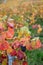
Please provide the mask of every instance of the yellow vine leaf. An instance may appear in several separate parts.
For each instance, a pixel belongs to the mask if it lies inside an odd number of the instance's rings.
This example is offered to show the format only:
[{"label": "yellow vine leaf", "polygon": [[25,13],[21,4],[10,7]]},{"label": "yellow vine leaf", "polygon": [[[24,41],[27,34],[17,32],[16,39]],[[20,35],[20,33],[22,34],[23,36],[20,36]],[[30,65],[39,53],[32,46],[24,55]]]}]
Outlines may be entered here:
[{"label": "yellow vine leaf", "polygon": [[2,63],[2,65],[7,65],[7,59],[4,59]]}]

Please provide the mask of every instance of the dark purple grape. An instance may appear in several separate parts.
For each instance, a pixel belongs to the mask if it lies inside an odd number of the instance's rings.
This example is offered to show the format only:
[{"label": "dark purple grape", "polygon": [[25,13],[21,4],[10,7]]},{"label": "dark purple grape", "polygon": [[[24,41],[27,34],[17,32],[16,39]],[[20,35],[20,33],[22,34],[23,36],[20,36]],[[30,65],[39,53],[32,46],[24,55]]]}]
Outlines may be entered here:
[{"label": "dark purple grape", "polygon": [[2,59],[0,59],[0,63],[2,63]]},{"label": "dark purple grape", "polygon": [[26,51],[26,47],[25,46],[21,46],[21,49],[24,53]]}]

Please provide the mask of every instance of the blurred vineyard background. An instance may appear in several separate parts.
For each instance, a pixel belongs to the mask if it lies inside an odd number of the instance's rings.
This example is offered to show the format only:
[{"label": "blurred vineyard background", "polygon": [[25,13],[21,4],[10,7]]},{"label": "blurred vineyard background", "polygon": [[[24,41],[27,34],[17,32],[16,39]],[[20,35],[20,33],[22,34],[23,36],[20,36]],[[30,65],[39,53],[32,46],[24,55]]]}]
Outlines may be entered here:
[{"label": "blurred vineyard background", "polygon": [[0,0],[0,7],[16,7],[24,3],[27,4],[27,2],[30,3],[35,4],[39,6],[41,6],[42,5],[43,7],[43,0]]},{"label": "blurred vineyard background", "polygon": [[[10,13],[10,9],[12,9],[13,11],[11,11],[11,12],[13,12],[18,15],[17,16],[20,16],[21,18],[24,18],[25,17],[26,20],[28,20],[29,16],[34,22],[33,23],[35,22],[34,18],[37,17],[37,21],[40,21],[36,23],[40,24],[42,26],[43,29],[43,0],[0,0],[0,8],[2,8],[4,11],[5,14],[7,14],[5,12],[7,12],[6,10],[8,9]],[[43,32],[41,32],[39,35],[40,36],[43,44]],[[42,20],[40,19],[41,16]],[[33,15],[31,16],[32,13]],[[2,12],[0,12],[1,14]],[[36,15],[38,15],[36,16]],[[30,27],[31,28],[31,26]],[[1,10],[0,11],[1,11]],[[40,20],[39,19],[40,19]],[[35,32],[35,31],[34,32]],[[35,34],[35,33],[34,33]]]},{"label": "blurred vineyard background", "polygon": [[[5,2],[3,3],[1,3],[1,0],[0,1],[0,9],[2,8],[3,11],[4,9],[4,13],[0,10],[0,14],[6,15],[8,12],[7,10],[9,10],[10,13],[8,14],[11,14],[11,17],[14,11],[14,15],[15,14],[17,15],[12,17],[14,20],[15,18],[15,20],[23,23],[25,20],[25,25],[30,27],[28,28],[31,30],[33,38],[34,37],[36,36],[37,37],[38,35],[43,45],[43,0],[7,0],[5,4]],[[29,65],[43,65],[43,48],[41,48],[41,49],[29,51],[26,51],[26,52],[28,59]],[[39,30],[35,29],[33,31],[32,26],[33,24],[39,24],[40,25],[38,29]],[[31,19],[31,24],[30,22]],[[6,11],[7,11],[7,12],[6,13]],[[36,21],[36,22],[35,23],[35,21]],[[37,32],[38,32],[38,33],[37,34]]]}]

